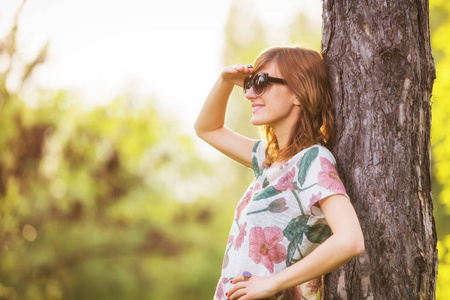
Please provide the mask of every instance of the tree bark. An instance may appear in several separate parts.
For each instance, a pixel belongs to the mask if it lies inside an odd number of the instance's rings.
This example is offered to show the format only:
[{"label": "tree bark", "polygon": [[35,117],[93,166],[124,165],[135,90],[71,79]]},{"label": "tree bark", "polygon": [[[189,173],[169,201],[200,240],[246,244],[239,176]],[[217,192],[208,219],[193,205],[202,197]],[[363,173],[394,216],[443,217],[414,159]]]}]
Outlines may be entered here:
[{"label": "tree bark", "polygon": [[434,299],[438,260],[436,246],[437,240],[434,222],[431,189],[430,129],[431,125],[431,112],[430,99],[435,73],[434,64],[431,51],[427,0],[366,1],[344,0],[323,0],[323,20],[322,53],[328,63],[335,102],[337,141],[334,151],[340,173],[360,219],[365,237],[366,252],[325,277],[324,299]]}]

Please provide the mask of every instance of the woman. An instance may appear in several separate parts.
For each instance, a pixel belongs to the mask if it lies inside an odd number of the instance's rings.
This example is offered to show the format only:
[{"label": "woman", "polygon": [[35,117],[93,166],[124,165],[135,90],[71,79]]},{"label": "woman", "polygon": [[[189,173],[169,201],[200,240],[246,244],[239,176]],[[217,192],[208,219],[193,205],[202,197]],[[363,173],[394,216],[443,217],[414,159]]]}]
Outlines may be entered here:
[{"label": "woman", "polygon": [[[329,149],[334,143],[333,106],[325,63],[319,53],[305,47],[274,47],[265,50],[256,59],[254,68],[250,65],[237,65],[225,67],[207,98],[195,124],[195,129],[198,136],[228,156],[253,170],[256,177],[237,206],[236,212],[226,249],[221,278],[216,291],[215,299],[316,299],[321,285],[321,276],[333,270],[364,251],[364,239],[358,219],[335,168],[335,160]],[[252,108],[251,124],[260,126],[265,140],[256,141],[237,134],[224,126],[227,102],[234,85],[243,86],[245,95]]]}]

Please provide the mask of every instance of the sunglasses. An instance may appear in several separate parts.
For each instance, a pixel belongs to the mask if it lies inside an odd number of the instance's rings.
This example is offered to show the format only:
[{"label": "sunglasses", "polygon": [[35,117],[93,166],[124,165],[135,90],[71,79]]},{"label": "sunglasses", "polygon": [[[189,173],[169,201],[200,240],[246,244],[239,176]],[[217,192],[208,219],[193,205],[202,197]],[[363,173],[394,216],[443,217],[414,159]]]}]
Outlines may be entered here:
[{"label": "sunglasses", "polygon": [[247,90],[253,87],[253,91],[257,97],[261,96],[265,93],[267,86],[269,83],[273,83],[286,84],[286,81],[283,79],[269,76],[268,73],[258,73],[258,74],[245,78],[243,88],[244,95],[246,94]]}]

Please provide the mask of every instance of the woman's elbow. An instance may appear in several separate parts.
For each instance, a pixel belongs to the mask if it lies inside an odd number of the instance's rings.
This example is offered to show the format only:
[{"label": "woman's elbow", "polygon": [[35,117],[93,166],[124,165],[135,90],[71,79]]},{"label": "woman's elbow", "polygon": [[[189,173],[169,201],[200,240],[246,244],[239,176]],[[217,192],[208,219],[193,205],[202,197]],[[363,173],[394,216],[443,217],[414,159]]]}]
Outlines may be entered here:
[{"label": "woman's elbow", "polygon": [[354,250],[355,256],[358,256],[362,254],[363,252],[364,254],[365,248],[364,239],[361,239],[363,240],[357,242],[354,246]]},{"label": "woman's elbow", "polygon": [[203,137],[205,130],[204,131],[200,123],[197,121],[194,125],[193,127],[195,132],[198,137],[203,139]]},{"label": "woman's elbow", "polygon": [[350,252],[354,255],[352,256],[355,257],[360,255],[365,251],[365,247],[364,238],[362,235],[359,237],[353,237],[349,243]]},{"label": "woman's elbow", "polygon": [[358,236],[354,236],[346,235],[341,237],[340,242],[341,245],[349,259],[361,255],[365,250],[364,239],[362,235]]},{"label": "woman's elbow", "polygon": [[198,119],[197,119],[194,124],[193,127],[194,131],[198,134],[198,133],[200,130],[200,124]]}]

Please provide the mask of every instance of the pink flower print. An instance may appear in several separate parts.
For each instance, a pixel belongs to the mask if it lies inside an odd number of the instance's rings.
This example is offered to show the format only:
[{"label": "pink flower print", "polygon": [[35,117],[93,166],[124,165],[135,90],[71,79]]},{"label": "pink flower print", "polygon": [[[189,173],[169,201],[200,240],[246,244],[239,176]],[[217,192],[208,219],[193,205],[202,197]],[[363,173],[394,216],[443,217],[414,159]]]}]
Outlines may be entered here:
[{"label": "pink flower print", "polygon": [[291,288],[285,289],[286,290],[282,291],[283,299],[286,300],[291,300],[302,299],[303,293],[300,285],[298,285]]},{"label": "pink flower print", "polygon": [[256,192],[261,189],[261,185],[258,183],[256,183],[254,187],[253,192]]},{"label": "pink flower print", "polygon": [[278,169],[282,170],[284,167],[289,165],[289,162],[286,162],[278,167],[280,168]]},{"label": "pink flower print", "polygon": [[260,227],[255,227],[251,229],[249,238],[250,242],[249,247],[249,257],[257,264],[262,263],[272,274],[274,270],[274,263],[279,263],[283,262],[286,258],[287,253],[285,247],[280,243],[283,239],[283,234],[280,228],[276,227],[266,227],[264,230]]},{"label": "pink flower print", "polygon": [[288,172],[286,173],[282,176],[274,187],[276,190],[281,191],[290,190],[294,190],[295,188],[292,184],[293,181],[295,176],[295,169],[293,168]]},{"label": "pink flower print", "polygon": [[317,294],[322,283],[321,277],[319,277],[312,280],[307,284],[306,288],[310,288],[311,293]]},{"label": "pink flower print", "polygon": [[229,262],[229,258],[228,251],[227,251],[224,258],[222,266],[222,269],[226,269],[227,267]]},{"label": "pink flower print", "polygon": [[247,223],[243,223],[245,224],[241,225],[238,236],[237,236],[234,248],[236,250],[238,250],[241,246],[244,240],[244,238],[246,235],[247,234],[245,230]]},{"label": "pink flower print", "polygon": [[220,280],[219,281],[216,292],[216,298],[220,299],[224,298],[223,286],[228,280],[228,278],[223,278]]},{"label": "pink flower print", "polygon": [[[308,206],[311,211],[313,205],[317,203],[321,198],[322,200],[322,195],[320,191],[317,195],[312,195],[309,201],[309,205]],[[311,212],[312,214],[312,211]]]},{"label": "pink flower print", "polygon": [[230,245],[226,251],[222,266],[222,270],[223,269],[227,268],[229,260],[229,257],[228,252],[232,246],[232,244],[234,237],[233,235],[229,235],[228,242],[227,240],[227,245],[229,245],[230,243]]},{"label": "pink flower print", "polygon": [[323,157],[320,157],[321,167],[322,171],[319,172],[318,177],[318,185],[324,187],[332,192],[342,194],[346,194],[344,186],[338,174],[334,165],[327,159]]},{"label": "pink flower print", "polygon": [[240,201],[238,205],[236,210],[237,210],[236,214],[236,218],[238,221],[240,217],[242,213],[242,212],[247,206],[251,199],[252,194],[252,190],[251,190],[247,192]]}]

